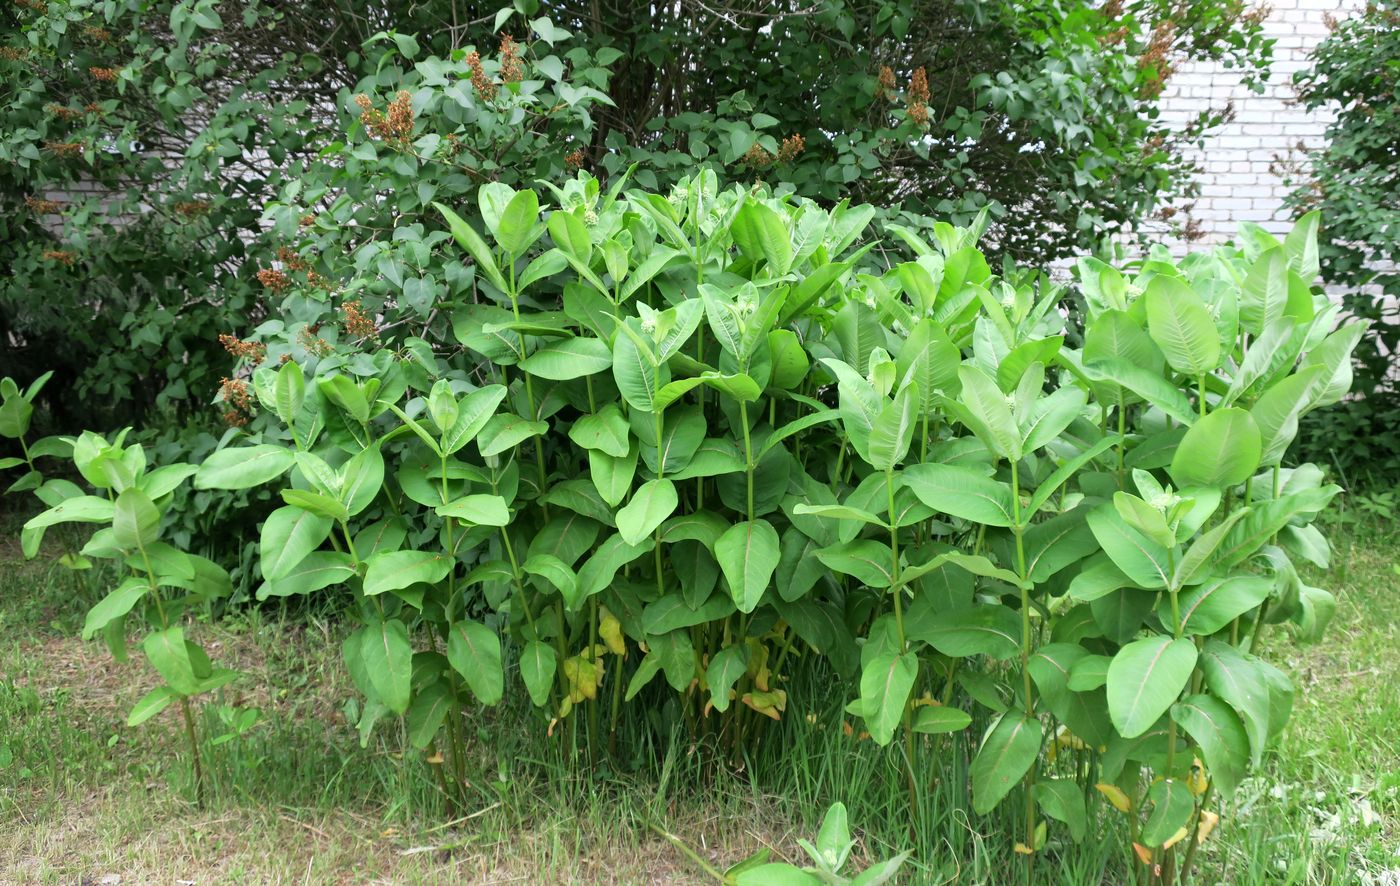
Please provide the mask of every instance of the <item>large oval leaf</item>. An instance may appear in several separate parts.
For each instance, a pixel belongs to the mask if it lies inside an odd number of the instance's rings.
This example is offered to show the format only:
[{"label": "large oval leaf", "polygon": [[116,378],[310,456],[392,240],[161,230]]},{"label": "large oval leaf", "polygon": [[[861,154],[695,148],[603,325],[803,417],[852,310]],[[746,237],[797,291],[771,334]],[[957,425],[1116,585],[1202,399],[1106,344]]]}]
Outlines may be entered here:
[{"label": "large oval leaf", "polygon": [[363,586],[365,595],[376,595],[388,591],[401,590],[417,583],[435,584],[445,578],[453,563],[452,559],[442,552],[404,550],[377,554],[368,560]]},{"label": "large oval leaf", "polygon": [[503,695],[503,672],[500,641],[496,633],[482,624],[470,621],[463,621],[452,624],[448,637],[447,654],[449,663],[466,681],[471,690],[482,704],[491,705],[498,703]]},{"label": "large oval leaf", "polygon": [[739,523],[729,528],[715,543],[715,554],[730,588],[735,604],[742,613],[752,612],[757,606],[765,591],[780,560],[780,547],[778,533],[765,519]]},{"label": "large oval leaf", "polygon": [[989,526],[1010,527],[1013,522],[1013,507],[1010,487],[971,468],[948,464],[924,463],[907,467],[902,473],[904,482],[924,504],[946,514]]},{"label": "large oval leaf", "polygon": [[556,381],[570,380],[597,373],[609,368],[613,362],[613,356],[606,343],[594,338],[577,337],[564,339],[542,347],[520,363],[522,369],[536,376]]},{"label": "large oval leaf", "polygon": [[[1263,576],[1240,574],[1223,579],[1207,581],[1181,594],[1178,603],[1178,609],[1182,623],[1182,632],[1187,635],[1209,635],[1221,630],[1235,618],[1255,608],[1268,596],[1274,583]],[[1166,615],[1165,624],[1170,622],[1170,602],[1164,599],[1158,606],[1159,616]]]},{"label": "large oval leaf", "polygon": [[1135,738],[1146,732],[1175,702],[1188,683],[1197,659],[1197,649],[1190,640],[1156,636],[1131,642],[1118,651],[1108,669],[1107,694],[1110,716],[1115,727],[1124,738]]},{"label": "large oval leaf", "polygon": [[1220,360],[1221,347],[1217,328],[1203,300],[1180,278],[1157,274],[1149,283],[1144,295],[1150,336],[1160,349],[1173,369],[1194,378],[1213,370]]},{"label": "large oval leaf", "polygon": [[679,502],[675,485],[669,478],[646,481],[634,494],[631,500],[616,513],[616,521],[619,533],[626,544],[635,545],[652,534],[675,510]]},{"label": "large oval leaf", "polygon": [[220,450],[209,455],[200,466],[194,477],[194,488],[233,490],[249,488],[268,482],[280,476],[290,468],[296,459],[293,452],[285,447],[272,444],[265,444],[249,447],[241,447]]},{"label": "large oval leaf", "polygon": [[271,582],[285,577],[329,536],[333,523],[330,518],[291,506],[285,506],[274,511],[266,520],[261,531],[259,555],[264,577]]},{"label": "large oval leaf", "polygon": [[908,639],[926,642],[944,655],[962,657],[981,654],[1000,659],[1012,658],[1020,651],[1021,617],[1013,610],[1003,605],[975,605],[947,612],[934,612],[930,606],[912,609],[904,625]]},{"label": "large oval leaf", "polygon": [[1259,468],[1262,451],[1262,439],[1259,429],[1250,413],[1237,407],[1229,407],[1212,412],[1192,425],[1180,442],[1172,460],[1170,473],[1179,488],[1198,486],[1228,487],[1243,483]]},{"label": "large oval leaf", "polygon": [[901,720],[917,675],[918,657],[911,653],[879,655],[871,659],[863,668],[860,684],[860,703],[866,727],[872,739],[881,746],[888,744]]},{"label": "large oval leaf", "polygon": [[971,776],[974,809],[981,815],[990,812],[1031,768],[1039,752],[1042,734],[1041,722],[1020,712],[1008,712],[993,726],[979,749],[971,767]]}]

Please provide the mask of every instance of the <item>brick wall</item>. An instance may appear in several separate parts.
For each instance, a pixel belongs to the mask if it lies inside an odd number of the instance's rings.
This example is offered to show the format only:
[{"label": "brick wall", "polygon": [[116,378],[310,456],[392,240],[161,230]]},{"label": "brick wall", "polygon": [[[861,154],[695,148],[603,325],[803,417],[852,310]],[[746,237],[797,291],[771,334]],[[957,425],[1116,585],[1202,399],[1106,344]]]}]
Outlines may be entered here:
[{"label": "brick wall", "polygon": [[[1264,24],[1266,35],[1276,40],[1271,74],[1262,93],[1254,93],[1241,86],[1239,72],[1216,65],[1198,63],[1180,68],[1169,81],[1163,104],[1163,120],[1183,123],[1204,110],[1234,102],[1234,120],[1212,132],[1202,152],[1195,152],[1191,158],[1202,167],[1200,196],[1191,212],[1205,236],[1203,243],[1217,243],[1232,238],[1240,221],[1253,221],[1276,233],[1286,233],[1291,226],[1291,216],[1282,201],[1288,189],[1269,168],[1276,156],[1287,155],[1300,141],[1312,147],[1320,141],[1331,116],[1323,109],[1313,113],[1291,102],[1295,95],[1291,82],[1295,72],[1309,66],[1308,53],[1329,33],[1325,16],[1344,17],[1364,4],[1364,0],[1266,0],[1271,10]],[[1185,244],[1172,242],[1174,251],[1184,251]]]}]

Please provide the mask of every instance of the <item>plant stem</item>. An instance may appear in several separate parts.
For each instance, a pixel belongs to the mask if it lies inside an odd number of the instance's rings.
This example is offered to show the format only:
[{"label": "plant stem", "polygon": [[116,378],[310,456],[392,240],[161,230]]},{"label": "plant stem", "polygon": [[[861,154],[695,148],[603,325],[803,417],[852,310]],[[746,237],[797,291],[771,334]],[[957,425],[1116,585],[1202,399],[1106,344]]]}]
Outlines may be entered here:
[{"label": "plant stem", "polygon": [[[191,752],[197,807],[203,808],[205,799],[205,780],[194,723],[189,704],[188,696],[180,694],[180,703],[187,741]],[[153,601],[156,607],[158,617],[165,631],[171,627],[165,612],[159,591],[159,583],[144,544],[137,543],[145,569]]]},{"label": "plant stem", "polygon": [[1179,881],[1183,883],[1187,882],[1194,863],[1195,855],[1199,845],[1200,822],[1208,804],[1214,787],[1213,780],[1209,780],[1207,784],[1195,813],[1194,824],[1191,828],[1190,836],[1186,852],[1179,870]]},{"label": "plant stem", "polygon": [[741,400],[739,405],[745,452],[746,478],[747,512],[747,520],[751,523],[755,520],[754,509],[754,467],[752,453],[750,432],[746,402]]},{"label": "plant stem", "polygon": [[654,823],[649,823],[648,827],[656,833],[665,839],[680,851],[690,860],[721,884],[729,882],[724,874],[707,862],[676,836]]},{"label": "plant stem", "polygon": [[[904,630],[902,607],[903,592],[900,576],[900,558],[895,503],[893,467],[886,470],[886,484],[891,553],[891,584],[894,601],[896,627],[901,656],[907,653],[907,642]],[[910,810],[911,817],[917,826],[919,815],[917,780],[915,765],[915,743],[912,727],[913,689],[905,700],[902,721],[905,744]]]},{"label": "plant stem", "polygon": [[195,727],[188,697],[181,695],[180,702],[187,740],[191,748],[196,797],[196,804],[199,808],[203,808],[205,804],[205,780],[195,732]]},{"label": "plant stem", "polygon": [[[1035,720],[1033,688],[1028,666],[1032,641],[1029,592],[1026,582],[1026,569],[1024,543],[1025,522],[1021,513],[1018,460],[1011,460],[1011,473],[1013,522],[1019,583],[1022,636],[1020,663],[1022,675],[1025,717],[1030,720]],[[1026,857],[1026,881],[1029,885],[1033,880],[1036,822],[1034,788],[1038,766],[1033,762],[1025,777],[1025,805],[1026,833],[1025,844],[1029,852]]]}]

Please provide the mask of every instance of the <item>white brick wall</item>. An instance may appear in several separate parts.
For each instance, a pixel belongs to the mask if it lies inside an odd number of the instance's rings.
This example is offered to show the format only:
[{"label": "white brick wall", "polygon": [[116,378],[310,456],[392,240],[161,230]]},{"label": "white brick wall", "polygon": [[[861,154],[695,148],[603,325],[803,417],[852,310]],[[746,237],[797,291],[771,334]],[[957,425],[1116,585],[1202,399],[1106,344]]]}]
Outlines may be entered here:
[{"label": "white brick wall", "polygon": [[[1164,122],[1184,124],[1202,111],[1234,103],[1235,119],[1214,131],[1206,141],[1204,151],[1193,151],[1187,156],[1200,166],[1200,195],[1190,213],[1205,236],[1201,243],[1218,243],[1232,238],[1240,221],[1253,221],[1276,233],[1287,233],[1293,221],[1282,201],[1289,189],[1269,168],[1277,156],[1287,156],[1300,141],[1314,147],[1323,136],[1331,115],[1323,109],[1313,113],[1294,103],[1293,73],[1309,66],[1308,54],[1328,33],[1325,15],[1342,18],[1364,5],[1364,0],[1268,0],[1270,11],[1264,23],[1265,36],[1275,39],[1270,77],[1262,93],[1253,93],[1240,84],[1240,72],[1201,62],[1181,67],[1168,82],[1162,105]],[[1186,251],[1186,243],[1168,241],[1175,252]]]}]

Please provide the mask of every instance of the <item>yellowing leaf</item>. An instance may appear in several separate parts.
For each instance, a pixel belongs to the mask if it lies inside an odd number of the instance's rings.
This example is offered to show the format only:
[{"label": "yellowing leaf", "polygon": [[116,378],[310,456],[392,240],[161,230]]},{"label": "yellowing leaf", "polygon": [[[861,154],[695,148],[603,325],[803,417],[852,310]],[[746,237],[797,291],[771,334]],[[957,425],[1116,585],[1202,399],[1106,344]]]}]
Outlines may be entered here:
[{"label": "yellowing leaf", "polygon": [[1197,830],[1197,842],[1202,844],[1218,825],[1220,818],[1219,814],[1211,811],[1202,811]]},{"label": "yellowing leaf", "polygon": [[1187,828],[1183,826],[1176,831],[1169,839],[1163,842],[1162,848],[1167,849],[1184,839],[1189,833]]},{"label": "yellowing leaf", "polygon": [[1115,785],[1104,783],[1095,784],[1096,789],[1107,799],[1114,808],[1127,815],[1131,808],[1131,801],[1123,791]]},{"label": "yellowing leaf", "polygon": [[746,693],[741,699],[743,703],[755,711],[776,721],[780,720],[782,711],[785,711],[787,696],[785,690],[771,690],[773,691]]},{"label": "yellowing leaf", "polygon": [[604,607],[599,626],[599,634],[609,651],[619,656],[625,656],[627,651],[620,621]]}]

